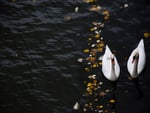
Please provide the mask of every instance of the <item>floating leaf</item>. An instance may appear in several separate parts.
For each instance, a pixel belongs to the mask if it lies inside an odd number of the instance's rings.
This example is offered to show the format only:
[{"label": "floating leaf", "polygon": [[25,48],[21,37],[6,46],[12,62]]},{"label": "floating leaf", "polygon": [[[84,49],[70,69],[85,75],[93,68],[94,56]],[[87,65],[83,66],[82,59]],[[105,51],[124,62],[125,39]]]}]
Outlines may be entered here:
[{"label": "floating leaf", "polygon": [[84,67],[85,71],[89,72],[91,70],[89,68],[85,68]]},{"label": "floating leaf", "polygon": [[73,107],[74,110],[78,110],[80,106],[78,102],[77,101]]},{"label": "floating leaf", "polygon": [[124,8],[127,8],[128,6],[127,2],[125,5],[124,3]]},{"label": "floating leaf", "polygon": [[98,48],[98,52],[102,52],[103,50],[103,48]]},{"label": "floating leaf", "polygon": [[106,110],[103,112],[107,113],[110,111]]},{"label": "floating leaf", "polygon": [[95,63],[91,66],[94,68],[98,67],[97,66],[97,64]]},{"label": "floating leaf", "polygon": [[105,10],[101,13],[104,15],[109,16],[110,15],[108,10]]},{"label": "floating leaf", "polygon": [[83,61],[83,58],[77,58],[79,59],[76,61],[81,62]]},{"label": "floating leaf", "polygon": [[102,90],[99,94],[99,96],[105,96],[107,94],[103,91]]},{"label": "floating leaf", "polygon": [[109,16],[104,16],[104,20],[108,20],[109,18]]},{"label": "floating leaf", "polygon": [[102,62],[98,62],[99,65],[102,65]]},{"label": "floating leaf", "polygon": [[102,8],[98,5],[99,6],[95,5],[92,5],[92,7],[88,10],[93,11],[97,11],[97,12]]},{"label": "floating leaf", "polygon": [[64,19],[66,21],[68,21],[72,19],[71,16],[65,16]]},{"label": "floating leaf", "polygon": [[104,20],[108,20],[110,16],[110,14],[108,10],[104,10],[102,13],[104,16]]},{"label": "floating leaf", "polygon": [[92,22],[92,24],[98,28],[104,27],[104,23],[98,22],[94,22],[96,21]]},{"label": "floating leaf", "polygon": [[101,35],[97,34],[96,33],[95,38],[100,38],[100,36]]},{"label": "floating leaf", "polygon": [[100,41],[97,45],[98,48],[100,48],[104,47],[104,42],[102,41]]},{"label": "floating leaf", "polygon": [[79,7],[75,7],[75,12],[77,13],[79,11]]},{"label": "floating leaf", "polygon": [[90,87],[92,86],[92,83],[88,83],[87,86]]},{"label": "floating leaf", "polygon": [[[95,63],[96,59],[97,58],[93,57],[89,56],[91,57],[86,58],[86,60],[91,61],[89,62]],[[92,54],[94,55],[93,52]]]},{"label": "floating leaf", "polygon": [[93,75],[89,75],[88,78],[91,79],[96,79],[96,75],[94,73]]},{"label": "floating leaf", "polygon": [[89,30],[91,31],[97,30],[97,27],[94,27]]},{"label": "floating leaf", "polygon": [[144,35],[145,38],[149,38],[150,36],[150,32],[145,32]]},{"label": "floating leaf", "polygon": [[94,101],[98,101],[97,97],[95,100],[94,98]]},{"label": "floating leaf", "polygon": [[102,109],[103,107],[103,105],[99,105],[101,106],[96,106],[97,108]]},{"label": "floating leaf", "polygon": [[87,3],[97,2],[97,0],[82,0]]},{"label": "floating leaf", "polygon": [[91,50],[88,49],[84,49],[83,52],[87,53]]},{"label": "floating leaf", "polygon": [[96,46],[96,44],[92,44],[91,46],[92,48]]},{"label": "floating leaf", "polygon": [[108,89],[104,91],[107,92],[107,93],[111,91]]},{"label": "floating leaf", "polygon": [[99,82],[100,85],[104,84],[102,83],[104,82]]},{"label": "floating leaf", "polygon": [[113,99],[112,99],[108,102],[113,103],[117,102]]},{"label": "floating leaf", "polygon": [[[97,83],[97,80],[93,80],[93,83]],[[95,76],[96,76],[96,75],[95,74]]]},{"label": "floating leaf", "polygon": [[91,37],[87,39],[90,41],[93,39]]}]

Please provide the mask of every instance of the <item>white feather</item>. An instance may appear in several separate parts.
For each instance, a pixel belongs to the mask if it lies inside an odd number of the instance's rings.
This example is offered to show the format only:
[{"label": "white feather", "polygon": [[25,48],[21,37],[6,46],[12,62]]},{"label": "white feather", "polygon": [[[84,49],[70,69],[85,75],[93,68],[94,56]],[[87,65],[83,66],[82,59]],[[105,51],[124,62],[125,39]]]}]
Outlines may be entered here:
[{"label": "white feather", "polygon": [[[145,52],[144,43],[143,39],[141,39],[137,47],[132,51],[130,56],[129,57],[128,61],[127,62],[127,67],[128,71],[132,78],[137,78],[143,70],[145,66],[146,61],[146,57]],[[139,55],[138,63],[137,70],[137,75],[136,75],[133,73],[134,63],[132,63],[133,57],[135,54],[136,53],[140,54]]]},{"label": "white feather", "polygon": [[[116,58],[112,53],[108,46],[106,45],[105,53],[104,54],[102,60],[102,71],[105,77],[106,78],[111,81],[116,81],[119,77],[120,72],[120,68],[118,62]],[[114,64],[115,68],[114,66],[115,74],[113,74],[111,73],[112,69],[112,63],[111,59],[112,55],[114,58],[115,66]]]}]

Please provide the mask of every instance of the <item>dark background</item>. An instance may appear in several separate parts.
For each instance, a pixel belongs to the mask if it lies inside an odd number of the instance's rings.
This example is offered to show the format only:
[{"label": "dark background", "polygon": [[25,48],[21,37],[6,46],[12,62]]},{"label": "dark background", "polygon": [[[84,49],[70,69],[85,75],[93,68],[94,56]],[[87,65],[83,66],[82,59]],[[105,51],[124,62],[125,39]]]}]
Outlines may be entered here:
[{"label": "dark background", "polygon": [[[81,96],[85,90],[83,81],[87,79],[83,65],[77,62],[77,59],[81,57],[86,57],[86,54],[81,51],[89,46],[87,46],[87,37],[89,34],[92,21],[100,21],[103,19],[102,12],[91,12],[88,10],[91,5],[83,2],[80,0],[37,0],[34,1],[30,0],[17,0],[13,2],[10,0],[1,0],[0,3],[0,113],[63,113],[84,112],[82,111],[73,111],[72,107],[77,100],[87,101]],[[105,24],[102,34],[105,43],[107,43],[112,49],[112,50],[117,52],[117,56],[121,67],[121,74],[117,86],[116,95],[117,103],[115,109],[116,113],[150,113],[149,103],[150,99],[150,38],[146,38],[142,35],[146,32],[150,32],[150,5],[149,0],[100,0],[99,5],[109,10],[111,15],[109,20]],[[146,67],[139,80],[140,87],[144,94],[144,96],[138,101],[136,97],[138,92],[132,81],[128,80],[128,73],[126,69],[126,62],[125,57],[129,56],[131,51],[136,47],[141,38],[144,38],[145,45],[147,60]],[[77,5],[79,8],[79,12],[75,14],[74,9]],[[120,9],[126,2],[130,6]],[[108,81],[104,80],[104,87],[112,87],[106,84]],[[66,17],[71,17],[71,20],[66,20]],[[101,69],[97,73],[101,74]],[[124,92],[128,90],[128,94]],[[103,101],[105,104],[105,97]]]}]

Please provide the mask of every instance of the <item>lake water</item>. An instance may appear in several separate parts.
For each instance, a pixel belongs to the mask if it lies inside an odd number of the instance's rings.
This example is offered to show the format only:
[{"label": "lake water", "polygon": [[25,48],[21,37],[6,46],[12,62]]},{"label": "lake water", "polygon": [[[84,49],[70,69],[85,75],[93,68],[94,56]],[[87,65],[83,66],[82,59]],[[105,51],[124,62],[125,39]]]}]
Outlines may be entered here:
[{"label": "lake water", "polygon": [[[88,37],[90,33],[91,23],[94,21],[100,22],[103,20],[102,11],[94,12],[88,11],[92,4],[86,3],[81,0],[20,0],[1,0],[0,3],[0,112],[3,113],[84,113],[82,106],[91,100],[89,97],[84,97],[83,95],[86,89],[84,81],[88,81],[88,74],[84,69],[87,65],[77,62],[77,58],[85,58],[89,55],[83,52],[83,50],[88,47]],[[106,113],[150,113],[149,103],[150,99],[150,38],[146,38],[142,35],[146,32],[150,32],[150,4],[148,0],[97,0],[99,5],[104,9],[110,10],[110,19],[106,21],[102,33],[104,43],[109,45],[114,52],[115,50],[121,69],[121,73],[116,87],[115,96],[117,102],[114,109],[109,108],[105,109],[106,104],[111,98],[112,92],[108,93],[97,102],[104,107]],[[133,81],[127,79],[129,75],[126,68],[126,60],[141,38],[144,38],[146,55],[147,58],[146,67],[139,79],[139,86],[143,93],[142,98],[137,100],[138,92]],[[97,68],[94,73],[98,76],[100,76],[104,89],[111,89],[112,85],[106,80],[102,76],[101,68]],[[73,110],[73,105],[78,101],[81,107],[78,111]],[[91,110],[87,110],[86,113],[95,113],[98,111]],[[77,7],[79,8],[78,12],[73,11]],[[128,7],[124,8],[124,4],[128,4]]]}]

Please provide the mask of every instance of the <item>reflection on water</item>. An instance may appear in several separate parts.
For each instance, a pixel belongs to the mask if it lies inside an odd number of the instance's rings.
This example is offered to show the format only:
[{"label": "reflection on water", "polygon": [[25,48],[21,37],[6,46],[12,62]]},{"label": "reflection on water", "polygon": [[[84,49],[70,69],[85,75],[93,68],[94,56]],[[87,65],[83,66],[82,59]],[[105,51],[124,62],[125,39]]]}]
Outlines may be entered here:
[{"label": "reflection on water", "polygon": [[[16,0],[1,0],[0,3],[0,87],[1,91],[0,96],[0,109],[1,113],[48,113],[63,113],[84,112],[81,110],[75,111],[71,108],[77,100],[83,105],[89,98],[82,97],[85,90],[85,85],[84,83],[87,79],[87,74],[84,70],[84,65],[77,62],[77,59],[88,55],[82,52],[87,47],[87,38],[90,33],[89,30],[93,21],[101,21],[103,17],[101,11],[97,12],[91,12],[88,10],[91,5],[83,2],[82,0],[68,0],[64,1],[58,0],[24,0],[20,1]],[[136,0],[126,1],[117,0],[115,1],[99,1],[98,3],[105,9],[109,9],[110,13],[110,19],[106,22],[101,35],[104,37],[104,42],[110,45],[116,52],[121,68],[121,75],[119,79],[115,93],[116,101],[115,113],[149,113],[150,87],[149,67],[150,65],[150,48],[149,44],[150,42],[149,38],[144,38],[147,58],[146,68],[139,79],[139,87],[143,93],[143,97],[139,100],[136,99],[138,92],[133,81],[128,80],[128,74],[126,68],[126,59],[130,53],[136,46],[139,40],[144,37],[142,33],[149,32],[150,14],[149,16],[150,6],[146,0],[140,1],[141,0],[135,1]],[[101,76],[100,78],[103,82],[104,89],[112,89],[112,85]],[[112,98],[112,93],[103,98],[101,98],[101,103],[106,104],[106,100]],[[128,2],[128,8],[119,8]],[[102,75],[101,70],[96,70],[97,75]],[[76,14],[74,11],[75,7],[79,7],[79,10]]]}]

